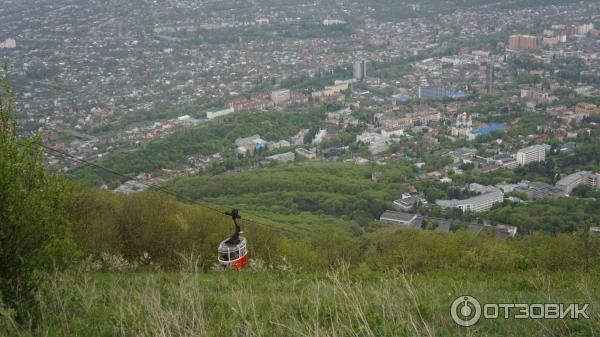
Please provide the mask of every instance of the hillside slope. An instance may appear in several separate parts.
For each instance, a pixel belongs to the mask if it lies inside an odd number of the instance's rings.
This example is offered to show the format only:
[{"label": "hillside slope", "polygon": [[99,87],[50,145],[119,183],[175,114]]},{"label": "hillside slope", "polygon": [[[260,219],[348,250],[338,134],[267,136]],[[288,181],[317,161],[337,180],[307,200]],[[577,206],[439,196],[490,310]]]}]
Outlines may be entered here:
[{"label": "hillside slope", "polygon": [[[441,272],[420,274],[403,274],[398,272],[374,273],[365,268],[352,273],[339,270],[325,275],[288,273],[284,263],[271,270],[236,272],[182,273],[90,274],[64,275],[50,282],[40,295],[41,324],[31,334],[49,336],[201,336],[469,336],[593,336],[600,330],[600,315],[597,310],[600,296],[600,279],[598,273],[569,274],[557,273],[490,274]],[[590,319],[538,320],[483,320],[469,328],[458,327],[451,318],[450,307],[455,298],[465,294],[472,295],[483,303],[590,303]],[[10,322],[0,317],[0,324],[10,330]],[[20,336],[28,336],[29,331],[10,332]]]}]

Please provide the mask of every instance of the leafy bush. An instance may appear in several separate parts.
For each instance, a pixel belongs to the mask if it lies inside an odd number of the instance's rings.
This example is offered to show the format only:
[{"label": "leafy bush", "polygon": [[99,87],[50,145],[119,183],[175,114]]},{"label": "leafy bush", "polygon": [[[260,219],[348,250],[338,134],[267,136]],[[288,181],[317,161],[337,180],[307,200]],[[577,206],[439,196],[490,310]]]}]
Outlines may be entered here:
[{"label": "leafy bush", "polygon": [[76,248],[69,235],[65,210],[68,194],[64,180],[47,174],[44,170],[42,153],[37,145],[38,139],[21,139],[18,134],[15,121],[10,116],[12,105],[12,92],[5,77],[0,82],[4,91],[4,98],[0,97],[0,279],[0,296],[7,304],[18,309],[21,313],[34,302],[34,293],[47,274],[56,269],[61,269],[73,261],[77,254]]}]

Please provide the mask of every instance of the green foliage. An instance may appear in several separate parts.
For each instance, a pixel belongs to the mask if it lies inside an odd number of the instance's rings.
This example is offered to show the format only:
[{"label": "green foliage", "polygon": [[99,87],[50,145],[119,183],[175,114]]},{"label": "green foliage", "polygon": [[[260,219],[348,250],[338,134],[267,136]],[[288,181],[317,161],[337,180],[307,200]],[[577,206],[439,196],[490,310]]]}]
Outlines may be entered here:
[{"label": "green foliage", "polygon": [[15,121],[10,115],[12,111],[12,92],[5,77],[0,82],[5,97],[0,97],[0,248],[0,297],[10,306],[16,307],[21,313],[33,304],[35,291],[48,274],[56,269],[61,269],[70,263],[76,255],[76,249],[69,235],[65,206],[68,196],[68,192],[62,179],[48,175],[43,169],[43,156],[37,144],[38,138],[24,139],[19,137]]},{"label": "green foliage", "polygon": [[166,187],[195,200],[209,200],[218,204],[242,205],[248,209],[269,209],[272,213],[297,214],[308,212],[317,215],[330,215],[358,221],[377,218],[393,200],[397,199],[405,189],[405,180],[414,176],[414,169],[410,166],[402,164],[392,164],[375,170],[384,172],[384,178],[377,182],[371,180],[371,173],[375,168],[344,163],[305,162],[282,165],[225,176],[204,176],[180,178],[166,184]]},{"label": "green foliage", "polygon": [[476,236],[470,232],[463,230],[447,234],[426,230],[383,230],[373,234],[369,241],[369,247],[364,258],[374,270],[382,271],[396,268],[408,272],[422,272],[441,269],[446,270],[475,270],[487,272],[526,270],[532,268],[543,270],[582,270],[586,268],[585,256],[595,263],[600,262],[600,237],[593,236],[587,248],[580,234],[574,233],[552,235],[540,232],[505,241],[496,239],[494,233],[485,231]]},{"label": "green foliage", "polygon": [[565,197],[554,200],[543,200],[528,204],[512,204],[490,211],[489,216],[495,221],[518,226],[520,232],[525,233],[533,231],[560,232],[572,232],[577,230],[581,230],[589,220],[596,224],[600,223],[600,201],[596,200],[583,200]]},{"label": "green foliage", "polygon": [[[258,134],[267,140],[277,141],[283,139],[288,139],[302,128],[308,128],[316,124],[320,117],[321,111],[314,111],[306,113],[286,113],[269,111],[271,112],[237,114],[171,135],[162,139],[155,140],[138,148],[117,152],[96,163],[126,175],[134,176],[142,172],[156,172],[163,168],[176,168],[186,165],[187,157],[193,155],[205,155],[221,152],[229,161],[230,166],[234,166],[236,162],[233,158],[233,147],[235,139]],[[88,166],[79,168],[73,171],[72,176],[78,180],[97,185],[104,183],[115,186],[124,179],[102,170]],[[239,166],[245,162],[238,162]]]},{"label": "green foliage", "polygon": [[86,255],[95,259],[105,253],[121,256],[133,262],[147,254],[158,267],[171,268],[176,266],[179,253],[193,253],[203,257],[201,267],[209,267],[213,262],[216,246],[231,234],[233,226],[228,219],[204,208],[188,206],[159,193],[142,193],[130,195],[118,195],[105,191],[96,191],[86,187],[76,186],[68,208],[73,236]]},{"label": "green foliage", "polygon": [[600,191],[597,190],[585,185],[580,185],[576,187],[572,191],[571,195],[578,197],[585,198],[600,198]]},{"label": "green foliage", "polygon": [[[506,241],[496,239],[494,233],[485,231],[477,236],[464,230],[444,234],[433,230],[417,230],[384,226],[365,218],[352,221],[344,217],[290,209],[274,204],[267,208],[242,213],[244,218],[260,219],[260,223],[244,222],[243,229],[249,241],[250,257],[272,264],[284,258],[296,270],[315,272],[323,271],[342,262],[352,267],[364,264],[375,273],[397,268],[409,272],[427,272],[437,270],[468,270],[475,269],[486,272],[513,272],[525,269],[575,271],[600,263],[600,237],[592,235],[587,244],[581,235],[584,231],[583,224],[600,223],[600,218],[588,214],[597,214],[598,204],[583,203],[572,198],[546,204],[538,203],[527,206],[509,206],[491,211],[489,215],[496,222],[518,225],[520,236]],[[215,249],[220,241],[228,237],[232,228],[231,220],[197,205],[184,205],[164,195],[149,192],[131,195],[117,195],[84,187],[76,188],[68,208],[72,231],[75,239],[87,256],[94,260],[106,253],[123,257],[128,261],[139,261],[147,254],[156,268],[177,269],[180,254],[192,254],[198,257],[198,267],[207,271],[215,262]],[[253,202],[244,194],[248,204],[241,204],[242,210],[267,197],[270,193],[260,193]],[[364,224],[370,231],[363,231],[357,224]],[[263,202],[286,198],[278,196]],[[551,231],[564,234],[550,235]],[[570,214],[568,219],[560,214]],[[356,207],[369,207],[365,204]]]},{"label": "green foliage", "polygon": [[546,122],[546,118],[542,115],[533,113],[524,113],[519,118],[517,126],[513,128],[509,134],[512,135],[524,135],[535,134],[537,131],[537,126],[542,125]]}]

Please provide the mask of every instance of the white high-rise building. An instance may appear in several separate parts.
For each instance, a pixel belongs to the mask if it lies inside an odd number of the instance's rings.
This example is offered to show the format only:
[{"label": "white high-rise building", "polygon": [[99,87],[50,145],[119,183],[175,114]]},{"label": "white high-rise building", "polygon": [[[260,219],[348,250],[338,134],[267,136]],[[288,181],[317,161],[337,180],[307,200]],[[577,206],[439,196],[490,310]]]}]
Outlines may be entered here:
[{"label": "white high-rise building", "polygon": [[521,165],[526,165],[530,163],[536,162],[540,162],[545,161],[545,157],[546,153],[547,145],[534,145],[529,147],[521,149],[517,152],[517,162]]}]

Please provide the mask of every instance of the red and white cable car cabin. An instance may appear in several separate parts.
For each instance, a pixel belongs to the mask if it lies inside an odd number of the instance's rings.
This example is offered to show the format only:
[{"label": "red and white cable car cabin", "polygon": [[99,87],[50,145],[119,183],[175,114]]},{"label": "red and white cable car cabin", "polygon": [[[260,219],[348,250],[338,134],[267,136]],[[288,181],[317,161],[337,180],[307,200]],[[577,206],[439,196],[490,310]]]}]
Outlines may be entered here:
[{"label": "red and white cable car cabin", "polygon": [[249,260],[247,246],[247,240],[241,235],[241,228],[237,221],[237,220],[241,218],[237,209],[234,209],[230,212],[226,212],[227,215],[231,216],[235,226],[235,232],[230,238],[221,242],[218,248],[218,260],[219,264],[230,269],[238,270],[247,265]]},{"label": "red and white cable car cabin", "polygon": [[219,264],[225,267],[232,269],[238,270],[244,267],[248,262],[249,258],[247,248],[247,240],[243,237],[239,235],[239,244],[234,244],[228,243],[229,239],[224,241],[219,245],[218,252],[218,258]]}]

